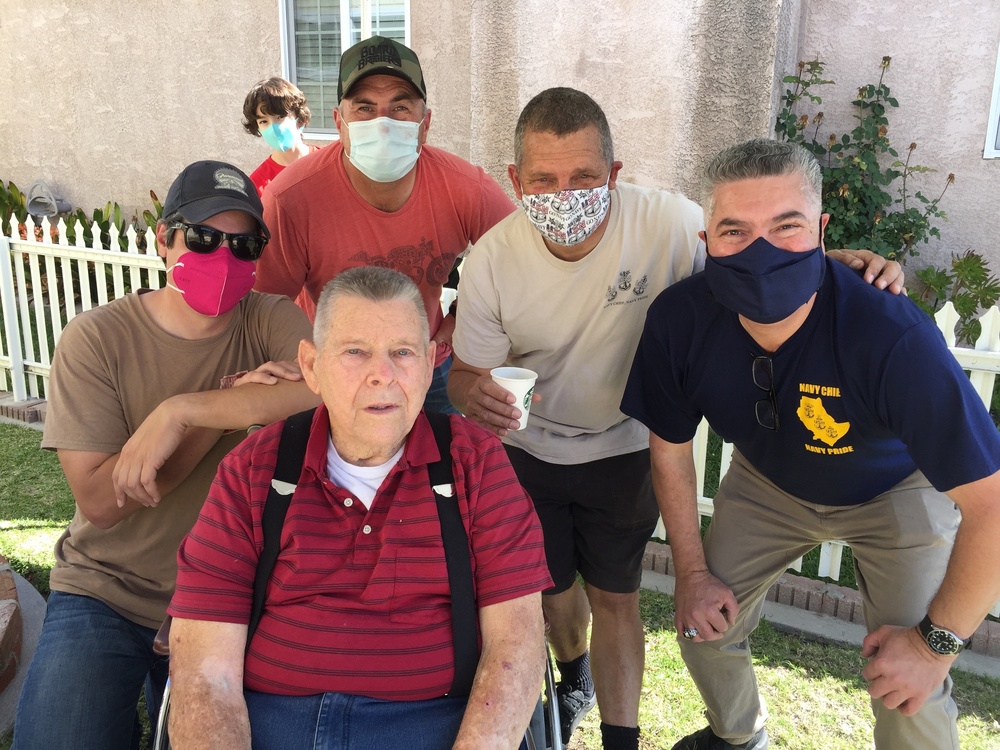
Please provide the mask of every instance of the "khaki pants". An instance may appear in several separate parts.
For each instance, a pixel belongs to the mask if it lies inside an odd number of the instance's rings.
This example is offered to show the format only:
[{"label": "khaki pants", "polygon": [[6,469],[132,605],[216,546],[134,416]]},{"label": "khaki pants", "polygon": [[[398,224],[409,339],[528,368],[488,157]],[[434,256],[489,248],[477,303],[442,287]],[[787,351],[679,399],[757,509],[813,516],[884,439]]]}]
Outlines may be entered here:
[{"label": "khaki pants", "polygon": [[[767,591],[789,564],[823,541],[842,540],[850,545],[869,632],[882,625],[913,626],[922,619],[943,578],[961,515],[948,496],[934,490],[918,471],[867,504],[845,507],[815,505],[788,495],[755,471],[737,451],[714,501],[714,515],[704,543],[709,570],[732,589],[741,608],[735,622],[720,641],[693,643],[679,638],[683,658],[704,699],[712,731],[735,745],[746,741],[763,725],[768,713],[757,687],[747,638],[758,623]],[[873,699],[875,747],[881,750],[958,750],[957,708],[951,697],[952,680],[948,677],[915,717],[906,717]]]}]

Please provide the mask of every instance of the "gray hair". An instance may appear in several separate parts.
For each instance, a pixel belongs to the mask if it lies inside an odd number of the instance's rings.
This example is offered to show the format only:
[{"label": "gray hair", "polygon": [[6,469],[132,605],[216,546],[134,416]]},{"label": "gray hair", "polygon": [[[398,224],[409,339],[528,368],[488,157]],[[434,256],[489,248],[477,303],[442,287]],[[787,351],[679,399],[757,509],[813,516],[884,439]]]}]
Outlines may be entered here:
[{"label": "gray hair", "polygon": [[521,112],[515,129],[514,142],[514,162],[519,169],[523,163],[525,134],[529,132],[549,132],[561,137],[575,133],[591,125],[596,127],[600,136],[601,156],[610,168],[614,160],[613,142],[607,119],[599,105],[589,95],[571,88],[559,87],[545,90],[533,97]]},{"label": "gray hair", "polygon": [[429,341],[429,327],[423,298],[417,286],[409,277],[398,271],[386,267],[360,266],[343,271],[326,284],[318,300],[313,333],[313,341],[317,349],[321,349],[328,333],[335,303],[337,299],[344,297],[356,297],[375,302],[397,300],[410,301],[417,312],[422,333],[425,341]]},{"label": "gray hair", "polygon": [[822,170],[814,156],[800,145],[758,138],[727,148],[714,157],[706,168],[703,181],[703,204],[706,224],[710,221],[715,207],[715,192],[718,185],[745,180],[799,173],[802,178],[802,192],[815,207],[818,215],[822,210]]}]

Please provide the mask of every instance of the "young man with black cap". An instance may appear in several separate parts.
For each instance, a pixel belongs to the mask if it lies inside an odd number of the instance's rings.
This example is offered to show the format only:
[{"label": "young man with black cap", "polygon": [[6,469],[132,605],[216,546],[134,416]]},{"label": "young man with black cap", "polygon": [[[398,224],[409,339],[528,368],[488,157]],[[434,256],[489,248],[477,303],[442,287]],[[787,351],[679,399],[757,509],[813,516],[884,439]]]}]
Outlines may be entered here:
[{"label": "young man with black cap", "polygon": [[341,141],[289,167],[270,184],[264,199],[266,221],[273,233],[272,250],[261,261],[256,289],[295,297],[303,287],[315,302],[327,281],[346,268],[367,265],[387,266],[404,273],[416,282],[424,299],[432,339],[438,344],[435,376],[426,402],[429,408],[452,411],[446,393],[454,315],[443,315],[440,303],[441,290],[457,258],[485,232],[514,209],[510,199],[487,173],[459,158],[425,143],[432,115],[426,104],[427,91],[417,54],[392,39],[375,36],[352,47],[342,54],[338,92],[339,105],[333,113]]},{"label": "young man with black cap", "polygon": [[280,363],[295,359],[299,340],[311,337],[308,321],[289,299],[251,292],[256,261],[266,251],[268,235],[256,189],[245,174],[226,163],[204,161],[189,165],[171,185],[156,232],[159,251],[167,265],[167,286],[141,290],[73,318],[61,336],[53,363],[48,395],[49,406],[42,446],[56,451],[77,504],[75,517],[58,542],[45,623],[17,708],[14,744],[21,750],[61,747],[139,748],[138,698],[145,682],[147,710],[155,718],[167,672],[165,660],[153,654],[152,643],[175,585],[177,547],[197,516],[220,459],[242,439],[249,424],[270,422],[314,405],[317,401],[295,370]]}]

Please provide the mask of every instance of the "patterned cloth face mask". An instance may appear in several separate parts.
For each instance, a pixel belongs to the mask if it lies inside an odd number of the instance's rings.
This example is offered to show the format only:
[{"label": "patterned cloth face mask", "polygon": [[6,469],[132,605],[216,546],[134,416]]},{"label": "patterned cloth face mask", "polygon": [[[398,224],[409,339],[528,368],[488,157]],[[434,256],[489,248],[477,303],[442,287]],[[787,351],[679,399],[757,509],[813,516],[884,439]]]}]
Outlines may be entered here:
[{"label": "patterned cloth face mask", "polygon": [[530,221],[545,238],[560,246],[572,246],[582,242],[593,233],[606,217],[611,201],[609,186],[607,182],[600,187],[561,191],[554,193],[522,194],[521,203]]}]

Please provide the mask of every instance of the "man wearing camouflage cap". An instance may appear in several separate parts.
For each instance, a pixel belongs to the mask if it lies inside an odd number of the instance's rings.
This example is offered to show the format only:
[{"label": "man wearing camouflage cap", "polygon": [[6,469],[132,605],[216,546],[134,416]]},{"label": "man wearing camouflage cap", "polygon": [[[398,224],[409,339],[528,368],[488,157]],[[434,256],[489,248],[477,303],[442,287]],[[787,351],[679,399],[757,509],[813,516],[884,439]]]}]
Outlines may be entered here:
[{"label": "man wearing camouflage cap", "polygon": [[433,382],[425,403],[431,409],[451,410],[446,391],[455,316],[443,314],[439,301],[442,289],[457,258],[492,226],[514,210],[511,201],[495,181],[480,168],[426,143],[432,112],[426,105],[427,90],[417,54],[396,40],[375,36],[348,49],[342,54],[338,92],[339,105],[332,111],[341,141],[289,167],[270,184],[264,196],[265,219],[272,232],[272,245],[258,270],[257,290],[296,296],[303,287],[314,302],[327,282],[346,268],[368,265],[392,267],[412,278],[421,291],[438,354]]}]

